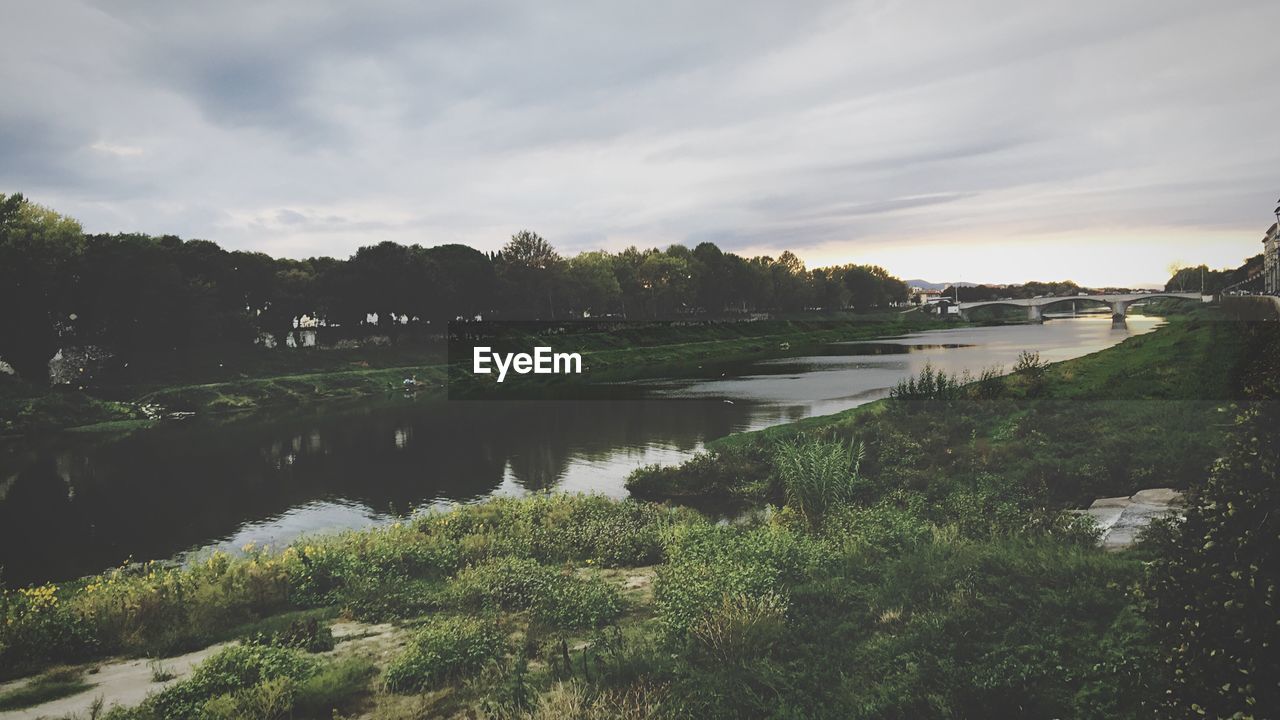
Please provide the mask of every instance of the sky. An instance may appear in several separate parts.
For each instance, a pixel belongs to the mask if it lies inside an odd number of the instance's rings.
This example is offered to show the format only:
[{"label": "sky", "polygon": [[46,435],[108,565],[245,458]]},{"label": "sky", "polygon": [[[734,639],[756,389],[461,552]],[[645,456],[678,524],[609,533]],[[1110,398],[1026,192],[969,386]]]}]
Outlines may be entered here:
[{"label": "sky", "polygon": [[80,220],[87,231],[169,233],[282,256],[348,255],[360,246],[388,240],[428,245],[458,242],[493,251],[524,227],[539,232],[563,252],[712,242],[735,253],[776,255],[790,248],[812,267],[843,262],[875,263],[904,278],[980,282],[1070,279],[1091,286],[1162,284],[1174,263],[1232,267],[1258,252],[1280,190],[1280,4],[1271,0],[1063,0],[865,1],[649,0],[643,3],[480,0],[177,2],[170,0],[21,0],[7,4],[0,27],[0,192],[17,192]]}]

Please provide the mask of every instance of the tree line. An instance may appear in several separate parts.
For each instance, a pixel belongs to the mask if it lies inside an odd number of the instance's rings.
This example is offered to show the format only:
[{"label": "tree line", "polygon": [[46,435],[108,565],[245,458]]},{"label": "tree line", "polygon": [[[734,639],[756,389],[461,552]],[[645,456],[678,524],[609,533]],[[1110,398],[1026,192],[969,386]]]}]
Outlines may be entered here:
[{"label": "tree line", "polygon": [[304,317],[351,336],[374,333],[392,335],[458,318],[557,320],[588,317],[659,319],[730,316],[748,313],[876,308],[907,300],[907,286],[880,267],[852,264],[808,270],[797,255],[742,257],[704,241],[691,249],[677,243],[663,250],[631,247],[620,252],[590,251],[566,257],[533,231],[518,232],[499,252],[487,253],[457,243],[428,247],[385,242],[360,248],[349,258],[316,257],[303,260],[275,258],[260,252],[229,251],[207,240],[139,234],[85,234],[78,222],[16,194],[0,196],[0,355],[26,378],[44,378],[48,359],[66,344],[98,344],[124,357],[253,343],[263,335],[288,333]]}]

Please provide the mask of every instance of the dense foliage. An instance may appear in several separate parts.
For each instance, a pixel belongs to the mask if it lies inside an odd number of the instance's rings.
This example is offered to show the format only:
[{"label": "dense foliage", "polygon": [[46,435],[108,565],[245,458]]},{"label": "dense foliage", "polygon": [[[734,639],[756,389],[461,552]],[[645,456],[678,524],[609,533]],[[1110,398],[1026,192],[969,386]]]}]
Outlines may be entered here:
[{"label": "dense foliage", "polygon": [[461,677],[472,674],[501,655],[503,648],[503,637],[493,623],[480,619],[464,617],[432,617],[413,637],[407,650],[387,668],[385,680],[389,688],[399,691],[425,690],[443,679]]},{"label": "dense foliage", "polygon": [[1231,430],[1231,444],[1210,475],[1192,486],[1192,499],[1183,522],[1167,526],[1151,540],[1159,551],[1142,585],[1143,604],[1161,641],[1161,659],[1170,673],[1171,685],[1161,705],[1165,717],[1265,717],[1280,704],[1280,480],[1280,334],[1266,324],[1251,343],[1248,397]]},{"label": "dense foliage", "polygon": [[350,258],[285,259],[252,252],[226,250],[209,241],[132,234],[84,235],[76,222],[15,195],[0,195],[0,306],[25,308],[0,319],[0,356],[31,381],[44,381],[46,363],[64,344],[99,345],[134,363],[155,355],[251,345],[263,332],[281,338],[301,320],[325,325],[326,339],[442,331],[441,322],[460,317],[531,319],[614,316],[642,319],[813,309],[866,309],[906,300],[907,286],[878,267],[848,265],[809,271],[794,253],[745,258],[703,242],[692,249],[676,244],[664,250],[629,248],[618,253],[586,252],[566,258],[536,233],[520,231],[498,252],[488,254],[457,244],[428,247],[387,242],[359,248]]}]

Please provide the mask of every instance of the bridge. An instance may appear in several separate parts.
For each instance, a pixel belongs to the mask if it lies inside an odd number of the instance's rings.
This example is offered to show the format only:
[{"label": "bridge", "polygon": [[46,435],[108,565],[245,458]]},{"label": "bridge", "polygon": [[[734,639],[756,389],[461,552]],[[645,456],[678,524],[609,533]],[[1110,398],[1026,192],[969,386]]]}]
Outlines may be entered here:
[{"label": "bridge", "polygon": [[981,307],[998,306],[1025,307],[1028,320],[1042,321],[1046,307],[1056,304],[1077,301],[1089,301],[1111,305],[1113,319],[1123,319],[1131,305],[1146,301],[1166,298],[1193,301],[1203,301],[1202,295],[1197,292],[1187,293],[1161,292],[1159,293],[1103,294],[1067,296],[1051,296],[1023,299],[1005,299],[959,303],[957,307],[962,317],[968,320],[970,311]]}]

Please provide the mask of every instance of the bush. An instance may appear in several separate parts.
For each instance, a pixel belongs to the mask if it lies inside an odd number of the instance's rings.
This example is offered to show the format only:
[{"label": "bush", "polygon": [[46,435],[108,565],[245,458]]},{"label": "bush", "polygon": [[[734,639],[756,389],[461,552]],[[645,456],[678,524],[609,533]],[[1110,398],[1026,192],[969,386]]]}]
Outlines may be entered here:
[{"label": "bush", "polygon": [[465,617],[432,618],[411,640],[407,649],[388,665],[384,677],[387,688],[396,692],[418,692],[427,690],[440,681],[470,675],[501,655],[504,649],[503,636],[494,624],[480,619]]},{"label": "bush", "polygon": [[217,696],[205,702],[199,717],[203,720],[244,720],[251,717],[257,720],[283,720],[291,715],[297,690],[293,681],[286,677],[277,677],[237,691]]},{"label": "bush", "polygon": [[531,610],[533,620],[558,628],[595,628],[614,620],[621,613],[622,605],[619,593],[613,586],[597,578],[583,578],[542,565],[533,560],[514,558],[502,558],[465,569],[450,583],[448,594],[452,601],[464,607],[512,610]]},{"label": "bush", "polygon": [[689,460],[677,466],[647,465],[634,470],[628,477],[625,484],[632,497],[645,500],[663,500],[674,499],[689,502],[714,498],[731,505],[763,499],[769,492],[768,462],[769,450],[752,444],[744,447],[734,447],[699,453]]},{"label": "bush", "polygon": [[932,534],[933,526],[912,509],[901,507],[895,500],[889,499],[870,507],[848,506],[840,508],[829,515],[823,525],[822,535],[834,551],[838,549],[843,552],[866,552],[881,556],[894,555],[904,549],[928,540]]},{"label": "bush", "polygon": [[70,605],[64,593],[60,593],[54,585],[46,585],[0,593],[0,678],[17,676],[55,662],[73,662],[89,658],[98,651],[98,643],[94,626]]},{"label": "bush", "polygon": [[1034,379],[1038,379],[1044,375],[1048,366],[1047,362],[1042,360],[1039,351],[1021,351],[1013,368],[1013,373],[1027,376]]},{"label": "bush", "polygon": [[303,620],[294,620],[285,628],[270,632],[259,632],[246,639],[248,643],[298,649],[311,653],[325,652],[334,649],[335,641],[331,629],[314,618]]},{"label": "bush", "polygon": [[105,653],[170,654],[200,647],[220,637],[227,629],[288,607],[288,588],[283,560],[260,553],[238,561],[220,552],[186,567],[165,568],[153,563],[118,568],[83,581],[0,592],[0,666],[7,672],[29,671],[54,662],[76,662]]},{"label": "bush", "polygon": [[[225,695],[232,695],[237,697],[218,699],[215,703],[215,712],[240,708],[270,709],[283,708],[285,712],[291,706],[293,687],[291,681],[299,681],[314,675],[318,668],[316,662],[297,650],[264,645],[243,644],[231,646],[211,656],[195,669],[191,676],[147,698],[138,710],[138,717],[160,720],[186,720],[201,716],[206,703]],[[273,717],[269,715],[239,715],[239,717]]]},{"label": "bush", "polygon": [[306,718],[326,718],[337,717],[336,711],[349,707],[359,697],[369,692],[369,680],[376,673],[376,669],[368,659],[351,657],[339,660],[323,667],[316,673],[298,683],[293,709],[296,716]]},{"label": "bush", "polygon": [[950,401],[960,398],[965,381],[958,376],[934,368],[931,363],[926,363],[925,367],[915,376],[899,381],[890,391],[890,397],[899,401]]},{"label": "bush", "polygon": [[778,594],[771,592],[756,596],[741,594],[724,596],[720,606],[706,613],[699,622],[692,626],[691,633],[696,640],[698,648],[712,660],[719,663],[737,663],[761,655],[771,647],[785,630],[786,600]]},{"label": "bush", "polygon": [[672,540],[669,563],[659,568],[655,588],[655,602],[667,639],[676,640],[687,637],[691,630],[721,608],[725,598],[742,596],[758,598],[774,593],[785,600],[787,585],[807,576],[817,566],[819,550],[811,540],[779,527],[745,530],[715,526],[688,526],[677,531]]},{"label": "bush", "polygon": [[557,575],[556,571],[531,559],[507,557],[491,560],[464,569],[449,583],[447,594],[450,601],[460,606],[476,609],[526,610],[532,607],[539,597],[545,594]]},{"label": "bush", "polygon": [[282,557],[288,575],[291,597],[299,605],[310,606],[357,603],[377,597],[395,581],[413,579],[440,579],[456,571],[464,562],[459,544],[449,538],[418,532],[412,527],[397,523],[389,527],[348,533],[325,539],[298,542],[286,549]]},{"label": "bush", "polygon": [[552,563],[590,560],[605,567],[652,564],[662,559],[662,531],[688,512],[629,500],[617,501],[602,496],[547,494],[521,499],[495,499],[479,505],[460,508],[444,513],[430,513],[414,522],[417,529],[426,535],[448,539],[461,545],[463,564],[506,555],[531,558]]},{"label": "bush", "polygon": [[569,629],[598,628],[616,619],[622,613],[622,602],[618,589],[598,578],[585,579],[571,576],[560,575],[537,599],[532,608],[532,618],[536,621],[558,628]]},{"label": "bush", "polygon": [[1157,554],[1142,585],[1143,612],[1157,630],[1163,668],[1170,682],[1160,710],[1163,717],[1250,717],[1280,706],[1280,664],[1275,650],[1280,641],[1277,605],[1280,601],[1280,465],[1280,409],[1272,399],[1244,409],[1236,420],[1231,446],[1208,479],[1194,487],[1184,520],[1148,534]]}]

